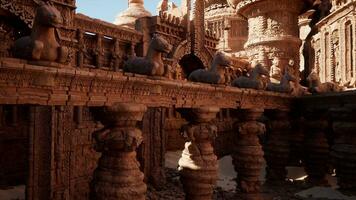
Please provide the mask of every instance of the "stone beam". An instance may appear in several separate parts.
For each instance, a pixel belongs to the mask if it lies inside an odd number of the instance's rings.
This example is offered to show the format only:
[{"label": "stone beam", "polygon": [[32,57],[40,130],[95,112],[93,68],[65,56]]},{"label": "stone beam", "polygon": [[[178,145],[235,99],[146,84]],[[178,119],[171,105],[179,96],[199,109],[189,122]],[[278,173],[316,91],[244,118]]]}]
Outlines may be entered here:
[{"label": "stone beam", "polygon": [[0,61],[0,104],[26,104],[49,105],[101,106],[110,106],[115,104],[128,102],[144,104],[150,107],[160,107],[195,108],[203,106],[216,106],[220,108],[252,108],[257,107],[269,109],[278,109],[289,108],[293,99],[290,95],[263,91],[234,88],[234,87],[195,83],[184,81],[171,80],[164,78],[151,77],[119,72],[111,72],[98,69],[78,69],[66,67],[57,68],[31,65],[19,62]]}]

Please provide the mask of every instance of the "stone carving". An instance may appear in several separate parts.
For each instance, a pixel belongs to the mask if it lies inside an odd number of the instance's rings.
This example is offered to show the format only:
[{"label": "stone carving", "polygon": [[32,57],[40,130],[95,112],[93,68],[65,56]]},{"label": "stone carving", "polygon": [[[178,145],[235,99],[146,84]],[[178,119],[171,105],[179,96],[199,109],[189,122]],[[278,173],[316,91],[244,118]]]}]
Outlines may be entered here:
[{"label": "stone carving", "polygon": [[279,84],[273,83],[268,83],[266,89],[269,91],[279,92],[284,93],[291,93],[293,89],[291,85],[291,82],[297,82],[297,79],[292,75],[288,72],[286,71],[281,80]]},{"label": "stone carving", "polygon": [[233,160],[233,164],[237,173],[237,188],[244,194],[242,199],[255,200],[263,200],[260,193],[261,185],[260,178],[260,173],[263,166],[264,161],[263,157],[264,153],[260,144],[259,141],[258,135],[265,133],[266,129],[264,124],[256,121],[260,118],[264,111],[260,109],[252,109],[250,110],[242,110],[241,115],[242,121],[236,124],[236,130],[238,130],[237,137],[233,140],[235,140],[235,144],[234,149],[232,155]]},{"label": "stone carving", "polygon": [[299,97],[300,96],[312,94],[308,91],[308,88],[301,85],[300,82],[299,78],[297,78],[297,80],[293,82],[291,82],[292,91],[291,94],[293,96]]},{"label": "stone carving", "polygon": [[313,71],[310,74],[307,78],[307,80],[309,84],[309,92],[314,93],[321,93],[336,92],[340,92],[344,90],[344,88],[336,84],[331,82],[321,83],[320,78],[317,73]]},{"label": "stone carving", "polygon": [[147,54],[145,57],[133,57],[128,60],[124,65],[124,70],[125,72],[129,72],[146,75],[155,76],[163,76],[168,70],[164,63],[162,59],[162,53],[169,53],[172,49],[172,45],[171,45],[162,37],[156,34],[155,34],[152,39],[149,46]]},{"label": "stone carving", "polygon": [[179,161],[179,169],[181,176],[181,182],[183,183],[183,187],[186,194],[186,199],[195,200],[212,199],[213,195],[213,189],[216,183],[217,177],[217,159],[211,142],[217,137],[217,127],[211,123],[211,122],[219,111],[219,108],[211,107],[201,107],[193,110],[190,117],[190,123],[183,128],[183,133],[187,140],[185,144],[185,148],[182,153],[182,157]]},{"label": "stone carving", "polygon": [[281,80],[282,76],[282,72],[280,66],[280,59],[278,58],[274,58],[272,62],[273,64],[270,69],[270,81],[273,83],[279,83]]},{"label": "stone carving", "polygon": [[327,110],[321,110],[317,109],[313,110],[308,108],[304,115],[306,119],[305,124],[306,128],[305,139],[305,154],[304,158],[305,164],[305,169],[308,175],[307,181],[312,184],[319,185],[327,185],[328,181],[326,180],[326,176],[328,168],[329,146],[326,134],[327,129],[329,128],[327,116]]},{"label": "stone carving", "polygon": [[[349,1],[341,1],[319,0],[315,2],[317,9],[317,15],[314,20],[315,26],[312,28],[316,30],[312,37],[312,43],[314,44],[310,49],[311,52],[315,52],[316,55],[311,63],[311,68],[316,68],[322,82],[331,82],[340,84],[351,88],[355,88],[355,84],[351,83],[355,80],[356,62],[356,57],[354,53],[355,39],[354,35],[355,29],[355,20],[352,13],[348,12],[349,8],[356,6],[355,2]],[[333,4],[330,14],[331,3]]]},{"label": "stone carving", "polygon": [[287,177],[287,173],[286,166],[288,165],[290,149],[289,138],[289,134],[292,130],[290,116],[288,110],[274,110],[266,112],[266,114],[269,119],[269,129],[267,143],[265,149],[265,157],[267,164],[267,182],[270,184],[283,183]]},{"label": "stone carving", "polygon": [[232,86],[242,88],[248,88],[260,90],[265,89],[266,85],[262,79],[262,75],[267,76],[269,75],[269,71],[260,64],[257,64],[252,70],[249,76],[248,77],[244,76],[242,76],[236,79],[232,82]]},{"label": "stone carving", "polygon": [[300,75],[299,68],[296,68],[295,63],[296,62],[292,59],[291,58],[288,62],[288,64],[285,69],[285,71],[287,71],[292,75],[296,77],[300,77]]},{"label": "stone carving", "polygon": [[169,2],[169,0],[162,0],[158,3],[157,8],[157,13],[165,13],[169,15],[181,18],[183,17],[182,12],[178,6],[174,3],[173,2]]},{"label": "stone carving", "polygon": [[142,143],[143,139],[141,130],[135,127],[138,121],[142,121],[146,108],[144,105],[134,104],[117,104],[113,106],[104,108],[98,108],[98,110],[94,110],[94,113],[99,120],[103,123],[104,128],[94,133],[93,136],[97,143],[96,150],[102,153],[98,166],[94,174],[94,187],[95,199],[101,200],[114,199],[119,199],[128,200],[130,199],[145,200],[145,196],[147,188],[145,183],[143,181],[144,175],[140,170],[140,166],[136,158],[136,148]]},{"label": "stone carving", "polygon": [[331,156],[332,156],[337,173],[338,183],[341,189],[348,190],[352,191],[356,189],[356,173],[355,169],[356,165],[356,138],[354,133],[356,129],[355,117],[355,110],[353,106],[344,106],[346,107],[334,108],[330,109],[333,123],[333,130],[335,134],[335,140],[333,145],[331,149],[332,151]]},{"label": "stone carving", "polygon": [[34,16],[34,12],[33,8],[27,5],[22,4],[13,0],[2,0],[0,3],[0,7],[5,10],[6,10],[19,17],[27,26],[31,28],[33,24]]},{"label": "stone carving", "polygon": [[217,52],[213,59],[211,67],[208,70],[204,69],[199,69],[191,73],[189,77],[188,76],[188,80],[195,82],[199,82],[215,84],[224,84],[226,83],[225,70],[230,64],[231,63],[228,57],[227,57],[221,52]]},{"label": "stone carving", "polygon": [[49,2],[42,2],[36,11],[36,14],[31,34],[32,35],[21,38],[16,41],[14,45],[13,50],[15,56],[20,58],[39,61],[46,61],[64,63],[67,61],[69,54],[68,49],[64,47],[59,44],[58,39],[56,35],[57,27],[63,23],[63,19],[60,12]]}]

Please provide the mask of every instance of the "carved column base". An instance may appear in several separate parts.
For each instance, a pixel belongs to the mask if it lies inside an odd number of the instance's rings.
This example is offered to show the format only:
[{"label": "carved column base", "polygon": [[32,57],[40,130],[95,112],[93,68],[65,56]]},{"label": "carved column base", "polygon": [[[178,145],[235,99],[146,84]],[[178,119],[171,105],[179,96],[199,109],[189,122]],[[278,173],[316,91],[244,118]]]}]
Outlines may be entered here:
[{"label": "carved column base", "polygon": [[289,139],[288,135],[291,131],[291,125],[289,119],[289,111],[280,111],[274,110],[267,113],[270,119],[269,127],[270,129],[268,136],[267,144],[265,150],[265,156],[267,164],[267,184],[283,184],[286,178],[287,174],[286,166],[288,165],[289,156],[290,148],[288,139]]},{"label": "carved column base", "polygon": [[[217,161],[217,157],[214,155],[213,148],[210,144],[200,144],[198,147],[188,142],[182,154],[182,157],[179,162],[180,168],[181,181],[183,185],[186,195],[186,199],[201,200],[205,200],[212,199],[214,187],[216,183],[218,174],[217,173],[218,168]],[[198,152],[193,153],[197,147],[201,153],[200,156]]]},{"label": "carved column base", "polygon": [[342,190],[349,190],[356,191],[356,134],[355,136],[356,128],[356,121],[355,116],[356,112],[354,108],[345,107],[345,108],[332,109],[331,112],[334,120],[333,124],[333,128],[335,135],[335,143],[332,148],[332,157],[334,161],[334,166],[336,169],[336,173],[338,180],[338,184]]},{"label": "carved column base", "polygon": [[214,154],[214,150],[212,144],[213,139],[216,137],[217,131],[217,127],[209,122],[217,116],[215,115],[219,112],[219,108],[201,108],[199,109],[194,109],[192,114],[196,117],[191,118],[191,123],[185,127],[184,133],[187,140],[180,160],[179,161],[179,169],[184,191],[185,191],[187,200],[207,200],[212,199],[214,189],[217,179],[218,174],[217,173],[218,168],[216,155]]},{"label": "carved column base", "polygon": [[140,171],[139,166],[140,166],[136,158],[136,152],[119,152],[112,155],[106,155],[100,158],[99,163],[99,168],[95,172],[94,178],[96,182],[95,187],[95,193],[101,195],[96,195],[96,199],[101,200],[129,200],[134,199],[141,200],[145,200],[145,196],[147,188],[146,184],[143,182],[144,174]]},{"label": "carved column base", "polygon": [[234,151],[232,155],[233,160],[233,164],[238,174],[237,179],[237,189],[243,193],[243,199],[250,200],[261,200],[263,199],[260,193],[261,191],[261,185],[260,176],[264,161],[263,157],[264,153],[263,152],[261,144],[260,146],[258,135],[265,132],[265,127],[263,124],[256,121],[263,113],[263,110],[253,109],[255,110],[244,110],[241,120],[243,121],[237,124],[238,134],[236,141],[236,145]]},{"label": "carved column base", "polygon": [[93,134],[97,143],[96,150],[103,153],[99,160],[98,167],[95,171],[93,183],[94,183],[94,191],[95,199],[100,200],[129,200],[133,199],[138,200],[145,200],[147,188],[144,182],[144,175],[140,170],[140,165],[136,158],[136,149],[141,144],[143,139],[141,130],[136,128],[136,123],[142,120],[146,107],[142,105],[132,104],[118,104],[111,107],[107,107],[98,110],[93,114],[104,124],[105,128]]},{"label": "carved column base", "polygon": [[305,147],[306,151],[305,156],[305,169],[308,175],[307,181],[311,184],[316,185],[328,185],[328,181],[326,179],[326,175],[328,171],[329,151],[329,145],[324,131],[328,128],[328,122],[325,117],[326,113],[325,111],[315,110],[309,110],[306,114],[306,123],[305,123],[307,131],[305,138]]}]

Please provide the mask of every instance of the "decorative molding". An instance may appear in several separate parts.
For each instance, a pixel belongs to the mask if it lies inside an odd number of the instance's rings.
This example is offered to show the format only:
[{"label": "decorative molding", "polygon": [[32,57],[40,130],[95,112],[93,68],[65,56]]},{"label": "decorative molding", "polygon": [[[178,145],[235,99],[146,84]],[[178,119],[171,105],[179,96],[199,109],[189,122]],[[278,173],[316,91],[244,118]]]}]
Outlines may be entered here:
[{"label": "decorative molding", "polygon": [[257,107],[269,109],[280,108],[289,108],[291,103],[292,97],[288,95],[263,91],[259,91],[235,88],[226,86],[214,86],[206,84],[193,83],[182,81],[172,81],[167,79],[128,74],[124,74],[120,72],[112,72],[95,69],[90,70],[67,68],[57,68],[31,65],[19,62],[2,60],[0,70],[0,104],[28,104],[51,105],[103,106],[108,106],[118,103],[132,102],[144,104],[150,107],[167,107],[188,108],[213,105],[222,108],[252,108]]}]

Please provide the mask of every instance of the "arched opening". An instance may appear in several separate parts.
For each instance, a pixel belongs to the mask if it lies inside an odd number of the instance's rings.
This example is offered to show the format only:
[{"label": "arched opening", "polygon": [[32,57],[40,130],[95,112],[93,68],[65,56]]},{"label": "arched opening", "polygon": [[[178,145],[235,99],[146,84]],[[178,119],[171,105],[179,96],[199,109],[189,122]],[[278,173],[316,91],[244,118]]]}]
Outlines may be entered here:
[{"label": "arched opening", "polygon": [[198,69],[203,69],[205,68],[203,63],[198,57],[193,54],[189,54],[187,55],[186,55],[180,60],[179,65],[181,66],[184,73],[185,78],[186,78],[194,71]]}]

